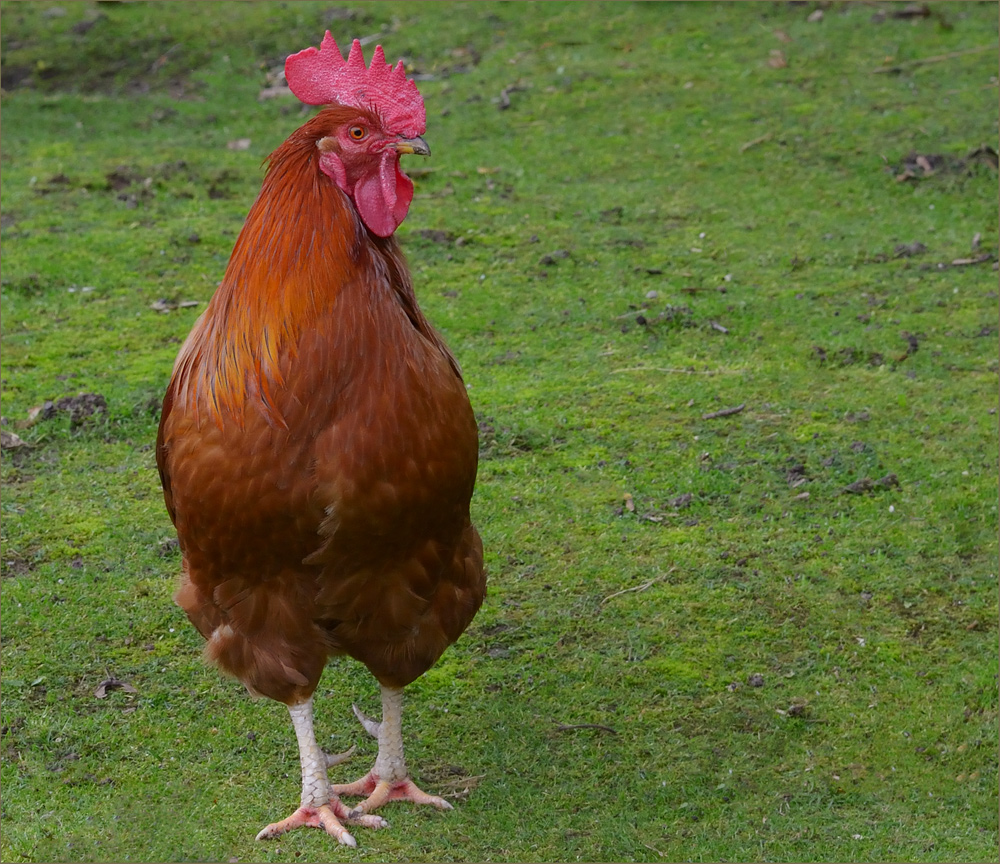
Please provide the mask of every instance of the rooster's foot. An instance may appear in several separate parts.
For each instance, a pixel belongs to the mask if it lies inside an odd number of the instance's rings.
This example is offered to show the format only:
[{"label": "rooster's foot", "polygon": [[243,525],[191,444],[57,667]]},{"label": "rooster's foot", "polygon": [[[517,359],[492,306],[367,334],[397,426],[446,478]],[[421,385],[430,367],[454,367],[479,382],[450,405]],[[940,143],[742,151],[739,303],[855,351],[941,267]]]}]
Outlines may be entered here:
[{"label": "rooster's foot", "polygon": [[453,810],[452,805],[442,798],[425,793],[414,784],[408,777],[395,782],[381,781],[374,772],[370,772],[354,783],[331,786],[331,791],[339,795],[368,797],[349,811],[349,818],[363,818],[365,814],[391,801],[407,801],[417,804],[428,804],[442,810]]},{"label": "rooster's foot", "polygon": [[343,825],[341,821],[375,829],[388,827],[388,823],[380,817],[351,811],[338,799],[330,803],[318,806],[301,806],[289,817],[279,822],[270,824],[259,832],[256,839],[260,840],[271,839],[299,827],[309,827],[322,828],[341,844],[353,847],[357,846],[356,840]]}]

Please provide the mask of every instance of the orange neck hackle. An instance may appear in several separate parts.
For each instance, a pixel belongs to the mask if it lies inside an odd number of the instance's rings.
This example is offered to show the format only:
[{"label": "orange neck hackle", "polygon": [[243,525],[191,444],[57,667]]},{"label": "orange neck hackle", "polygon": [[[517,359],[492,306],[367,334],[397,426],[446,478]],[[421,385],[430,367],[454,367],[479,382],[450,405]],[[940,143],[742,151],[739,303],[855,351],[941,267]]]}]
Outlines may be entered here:
[{"label": "orange neck hackle", "polygon": [[226,415],[240,423],[245,405],[254,402],[275,425],[285,425],[274,404],[273,393],[284,384],[279,362],[282,352],[294,352],[298,335],[336,304],[338,293],[360,263],[366,232],[347,196],[319,170],[316,142],[341,121],[340,115],[353,109],[329,107],[297,130],[269,158],[269,169],[235,245],[225,275],[199,324],[195,327],[178,356],[175,372],[182,381],[181,397],[197,412],[204,395],[214,422],[221,426]]}]

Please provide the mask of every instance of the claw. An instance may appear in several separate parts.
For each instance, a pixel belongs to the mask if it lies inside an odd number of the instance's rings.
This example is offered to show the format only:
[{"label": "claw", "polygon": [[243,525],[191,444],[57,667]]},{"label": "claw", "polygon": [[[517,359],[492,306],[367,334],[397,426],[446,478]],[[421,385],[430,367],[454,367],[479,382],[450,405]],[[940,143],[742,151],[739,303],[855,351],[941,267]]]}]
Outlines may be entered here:
[{"label": "claw", "polygon": [[324,753],[326,764],[328,768],[342,763],[351,758],[356,749],[356,745],[352,745],[347,751],[337,754]]},{"label": "claw", "polygon": [[368,734],[372,737],[377,739],[379,735],[380,722],[374,720],[363,713],[357,706],[352,704],[352,709],[355,715]]}]

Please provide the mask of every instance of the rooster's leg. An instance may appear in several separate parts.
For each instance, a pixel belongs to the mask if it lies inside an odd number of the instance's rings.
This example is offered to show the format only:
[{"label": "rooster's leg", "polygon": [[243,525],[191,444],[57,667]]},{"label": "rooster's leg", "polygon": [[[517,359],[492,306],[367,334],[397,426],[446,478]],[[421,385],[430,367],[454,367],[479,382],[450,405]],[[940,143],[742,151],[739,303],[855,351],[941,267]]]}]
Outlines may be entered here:
[{"label": "rooster's leg", "polygon": [[313,727],[312,698],[306,701],[289,707],[298,742],[302,775],[302,793],[300,806],[290,817],[267,826],[257,834],[257,839],[271,839],[297,827],[311,827],[322,828],[344,845],[357,846],[356,841],[343,825],[341,820],[374,828],[386,827],[387,823],[379,817],[351,813],[335,795],[331,796],[326,771],[327,765],[342,761],[351,753],[329,756],[320,749],[316,741]]},{"label": "rooster's leg", "polygon": [[372,771],[354,783],[332,786],[330,790],[338,795],[368,796],[350,811],[350,817],[358,818],[390,801],[408,801],[419,804],[429,804],[444,810],[452,809],[452,805],[440,797],[429,795],[418,788],[409,777],[404,757],[401,727],[401,718],[403,690],[382,686],[382,722],[373,721],[355,708],[355,712],[365,729],[378,740],[378,754]]}]

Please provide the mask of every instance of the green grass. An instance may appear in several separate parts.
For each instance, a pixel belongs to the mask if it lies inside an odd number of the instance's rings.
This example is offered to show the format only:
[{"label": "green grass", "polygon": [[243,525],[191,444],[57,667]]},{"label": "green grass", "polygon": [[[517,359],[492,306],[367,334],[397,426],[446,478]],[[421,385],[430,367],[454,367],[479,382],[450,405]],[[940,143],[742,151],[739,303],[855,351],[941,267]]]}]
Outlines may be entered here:
[{"label": "green grass", "polygon": [[[793,4],[3,3],[2,427],[27,443],[2,453],[2,860],[982,861],[997,860],[997,170],[970,152],[997,145],[997,5],[932,2],[930,17],[896,18],[904,4],[824,4],[822,21]],[[152,456],[159,404],[177,348],[213,291],[261,178],[260,161],[303,120],[294,98],[256,99],[286,54],[317,42],[328,26],[340,41],[378,33],[387,53],[421,74],[433,159],[410,163],[418,194],[400,233],[423,306],[459,357],[481,425],[482,455],[473,513],[486,543],[490,595],[468,632],[408,693],[404,729],[413,774],[428,790],[457,796],[449,815],[393,804],[388,832],[359,831],[352,851],[314,830],[256,844],[255,831],[292,811],[300,794],[294,736],[283,706],[253,699],[200,660],[200,638],[171,599],[179,566]],[[351,701],[376,711],[376,683],[356,662],[334,664],[318,689],[318,734],[334,750],[357,742],[362,753],[336,777],[360,775],[375,752],[349,714]],[[73,425],[65,412],[27,425],[29,409],[80,392],[102,393],[109,410]],[[113,675],[139,691],[93,695]],[[162,298],[199,304],[160,314],[149,307]],[[932,175],[915,166],[915,156],[942,157]],[[848,485],[896,477],[852,495]]]}]

